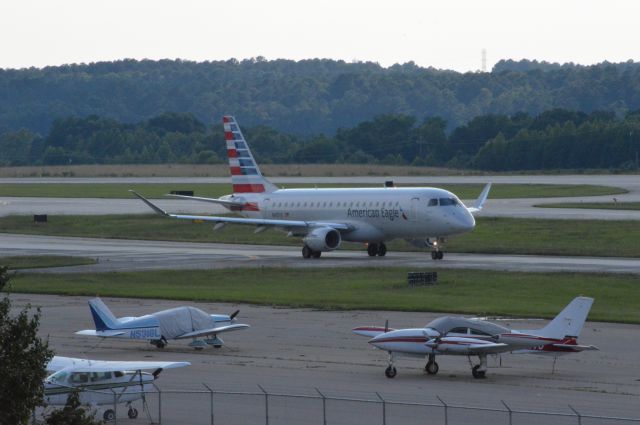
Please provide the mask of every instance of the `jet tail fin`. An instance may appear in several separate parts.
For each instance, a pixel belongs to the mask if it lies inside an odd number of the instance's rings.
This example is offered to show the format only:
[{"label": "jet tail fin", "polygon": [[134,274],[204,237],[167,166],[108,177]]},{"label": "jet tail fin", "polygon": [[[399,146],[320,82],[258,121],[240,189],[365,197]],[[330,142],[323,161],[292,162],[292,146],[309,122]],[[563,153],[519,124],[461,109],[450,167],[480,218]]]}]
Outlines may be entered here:
[{"label": "jet tail fin", "polygon": [[117,327],[119,323],[119,321],[113,314],[103,301],[99,298],[94,298],[89,301],[90,310],[96,327],[96,331],[104,331],[111,330]]},{"label": "jet tail fin", "polygon": [[240,129],[234,117],[229,115],[223,116],[223,123],[229,163],[234,194],[239,193],[270,193],[278,190],[277,186],[268,181],[262,174]]},{"label": "jet tail fin", "polygon": [[568,337],[578,338],[593,303],[594,299],[587,297],[575,297],[546,327],[534,332],[536,335],[548,338],[561,339]]},{"label": "jet tail fin", "polygon": [[481,211],[488,197],[491,187],[492,183],[488,183],[483,190],[479,196],[471,207],[468,207],[468,210],[472,213],[478,212]]}]

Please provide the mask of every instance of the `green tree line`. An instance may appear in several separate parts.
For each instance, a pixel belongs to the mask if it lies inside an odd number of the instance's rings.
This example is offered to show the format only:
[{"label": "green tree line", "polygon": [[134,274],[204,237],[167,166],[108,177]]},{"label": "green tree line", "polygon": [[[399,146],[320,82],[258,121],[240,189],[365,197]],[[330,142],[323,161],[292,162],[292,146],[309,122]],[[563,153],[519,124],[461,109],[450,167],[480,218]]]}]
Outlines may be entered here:
[{"label": "green tree line", "polygon": [[520,111],[533,115],[556,108],[582,111],[588,113],[599,110],[614,111],[619,117],[640,107],[640,64],[632,62],[586,66],[529,61],[500,61],[490,73],[470,72],[464,73],[420,67],[411,62],[385,67],[369,62],[350,63],[325,59],[268,61],[260,57],[255,59],[202,62],[175,60],[128,60],[24,69],[0,69],[0,133],[24,128],[42,134],[48,132],[55,118],[94,115],[128,123],[145,121],[166,111],[189,112],[206,125],[215,125],[223,114],[233,114],[242,118],[242,125],[253,126],[264,125],[294,135],[333,134],[340,128],[349,128],[382,114],[393,112],[417,117],[440,116],[446,121],[449,131],[478,116],[491,114],[512,115]]},{"label": "green tree line", "polygon": [[[396,165],[402,164],[472,168],[497,171],[589,168],[636,169],[640,147],[640,112],[631,112],[620,118],[612,112],[595,111],[590,114],[563,109],[553,109],[534,116],[522,112],[511,115],[490,114],[476,117],[467,123],[447,132],[447,121],[441,117],[428,117],[420,121],[414,116],[403,114],[380,115],[349,128],[339,128],[332,137],[324,134],[305,136],[284,133],[264,125],[241,127],[259,163],[373,163]],[[55,119],[49,133],[43,137],[27,129],[6,132],[0,136],[0,165],[10,166],[33,165],[171,163],[226,163],[226,144],[221,124],[207,126],[190,113],[168,112],[134,124],[95,115]]]}]

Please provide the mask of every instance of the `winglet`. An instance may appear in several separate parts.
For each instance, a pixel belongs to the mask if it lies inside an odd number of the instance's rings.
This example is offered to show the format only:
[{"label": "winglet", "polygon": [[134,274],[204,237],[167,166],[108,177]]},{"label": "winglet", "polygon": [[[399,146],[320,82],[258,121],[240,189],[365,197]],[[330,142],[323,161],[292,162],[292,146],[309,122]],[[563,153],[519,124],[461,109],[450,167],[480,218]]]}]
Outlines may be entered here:
[{"label": "winglet", "polygon": [[487,198],[491,188],[492,183],[488,183],[483,190],[478,198],[477,198],[472,207],[468,208],[470,212],[477,212],[481,211]]},{"label": "winglet", "polygon": [[165,211],[154,204],[152,203],[141,195],[136,192],[132,190],[128,190],[130,192],[141,200],[157,213],[157,214],[165,216],[169,216],[169,214]]}]

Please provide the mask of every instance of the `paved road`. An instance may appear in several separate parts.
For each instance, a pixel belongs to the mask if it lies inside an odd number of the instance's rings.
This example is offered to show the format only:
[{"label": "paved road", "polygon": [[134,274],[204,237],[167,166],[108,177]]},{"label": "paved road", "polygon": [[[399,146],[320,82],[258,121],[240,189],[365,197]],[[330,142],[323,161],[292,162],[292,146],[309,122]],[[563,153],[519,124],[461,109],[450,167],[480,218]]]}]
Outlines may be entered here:
[{"label": "paved road", "polygon": [[396,266],[442,268],[454,268],[521,271],[563,271],[627,273],[640,273],[640,259],[581,257],[461,254],[447,253],[444,261],[434,262],[425,252],[389,252],[386,257],[368,257],[364,251],[337,251],[326,253],[319,259],[302,260],[299,247],[171,242],[38,236],[0,234],[0,256],[15,255],[59,255],[86,256],[97,258],[99,263],[94,265],[53,268],[45,271],[50,273],[71,272],[98,272],[159,269],[200,269],[254,267],[345,267]]},{"label": "paved road", "polygon": [[[531,217],[537,218],[632,220],[640,220],[640,211],[593,210],[583,209],[559,209],[537,208],[533,206],[551,202],[611,202],[614,197],[620,202],[640,201],[640,176],[462,176],[440,177],[324,177],[302,178],[274,178],[273,181],[281,185],[293,183],[350,183],[354,185],[366,183],[381,183],[386,179],[392,179],[398,183],[419,183],[436,186],[440,183],[483,183],[487,182],[525,184],[598,184],[625,188],[629,193],[624,195],[568,198],[490,199],[481,216]],[[75,199],[53,198],[5,197],[0,199],[0,216],[15,214],[25,215],[38,214],[87,214],[142,214],[151,211],[137,199]],[[19,179],[1,178],[0,183],[66,183],[70,184],[87,183],[178,183],[182,184],[195,183],[228,183],[228,178],[81,178],[74,179],[54,178],[33,178]],[[173,200],[163,200],[158,202],[163,209],[173,212],[219,214],[228,211],[218,206],[196,202]]]},{"label": "paved road", "polygon": [[[177,395],[166,392],[171,389],[203,389],[202,382],[217,390],[258,392],[258,383],[271,392],[315,394],[316,387],[329,396],[374,399],[377,391],[386,399],[438,403],[437,395],[450,404],[467,405],[504,409],[501,399],[513,408],[570,413],[569,404],[582,413],[639,417],[640,385],[640,330],[639,326],[588,322],[580,336],[581,342],[598,346],[600,350],[559,358],[553,374],[553,359],[527,355],[507,355],[490,359],[490,368],[486,380],[473,380],[466,357],[439,356],[440,374],[428,377],[422,370],[425,361],[403,357],[397,361],[398,376],[392,380],[384,378],[387,355],[368,346],[366,339],[352,334],[349,330],[358,325],[381,324],[388,318],[391,326],[421,327],[438,315],[428,313],[349,311],[335,312],[239,305],[198,303],[197,307],[213,312],[228,312],[240,307],[240,319],[253,326],[248,330],[229,334],[224,338],[227,345],[219,350],[212,349],[196,352],[186,346],[186,342],[173,342],[162,352],[142,342],[106,340],[101,341],[74,335],[73,331],[93,327],[85,298],[13,294],[14,306],[19,308],[27,303],[42,306],[41,334],[48,337],[51,345],[59,355],[115,360],[164,360],[191,361],[192,367],[165,371],[157,382],[163,390],[163,423],[210,424],[209,394]],[[264,423],[264,397],[225,396],[215,398],[216,423],[235,424]],[[271,424],[322,424],[320,401],[289,400],[272,397],[271,402]],[[361,424],[382,423],[380,405],[328,401],[329,424]],[[117,316],[140,315],[180,305],[173,301],[126,299],[105,299]],[[405,424],[424,423],[442,424],[442,409],[420,410],[395,406],[387,408],[388,423]],[[507,415],[450,410],[450,424],[479,423],[508,424]],[[547,417],[517,415],[514,424],[577,423],[575,418],[554,421]],[[544,326],[542,321],[507,321],[500,323],[518,328],[533,329]]]}]

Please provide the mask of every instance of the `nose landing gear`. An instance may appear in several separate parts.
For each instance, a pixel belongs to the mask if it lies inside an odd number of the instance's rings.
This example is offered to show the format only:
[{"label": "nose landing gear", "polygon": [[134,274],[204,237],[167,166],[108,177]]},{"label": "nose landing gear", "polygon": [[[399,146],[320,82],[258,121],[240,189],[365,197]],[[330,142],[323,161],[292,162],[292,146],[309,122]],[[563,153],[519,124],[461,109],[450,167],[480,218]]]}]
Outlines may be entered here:
[{"label": "nose landing gear", "polygon": [[439,250],[436,250],[431,252],[431,258],[434,260],[442,260],[444,256],[444,252]]},{"label": "nose landing gear", "polygon": [[393,353],[389,351],[389,361],[388,366],[385,370],[385,376],[390,379],[395,377],[397,375],[397,371],[394,365],[393,366],[394,357]]}]

